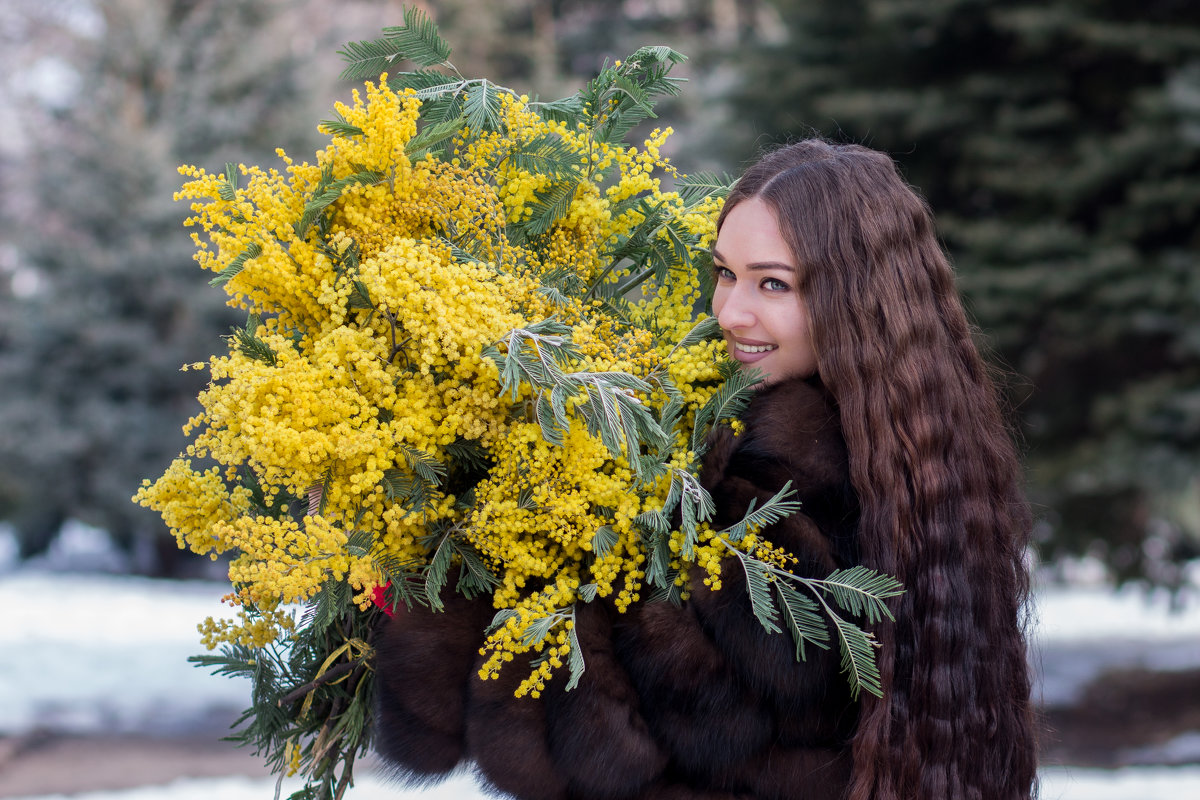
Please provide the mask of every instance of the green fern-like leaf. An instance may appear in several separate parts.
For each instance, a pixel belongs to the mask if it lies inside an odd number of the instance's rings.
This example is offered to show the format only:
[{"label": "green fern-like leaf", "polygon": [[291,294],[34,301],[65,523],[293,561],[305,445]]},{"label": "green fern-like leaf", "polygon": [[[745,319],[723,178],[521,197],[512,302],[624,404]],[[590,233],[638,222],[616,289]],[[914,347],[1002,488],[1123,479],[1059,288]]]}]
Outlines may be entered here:
[{"label": "green fern-like leaf", "polygon": [[360,280],[355,279],[352,283],[353,290],[350,294],[347,300],[348,308],[352,310],[373,310],[374,306],[367,286]]},{"label": "green fern-like leaf", "polygon": [[433,499],[432,489],[434,485],[409,471],[401,469],[390,469],[385,471],[381,483],[387,499],[400,503],[411,512],[423,514],[427,512]]},{"label": "green fern-like leaf", "polygon": [[322,132],[334,136],[339,136],[345,138],[351,138],[364,135],[364,131],[360,128],[349,123],[342,114],[335,112],[335,118],[322,120],[319,124],[318,129]]},{"label": "green fern-like leaf", "polygon": [[696,414],[690,449],[699,454],[703,452],[705,439],[714,424],[720,420],[736,418],[743,412],[757,384],[762,380],[757,370],[740,369],[733,372],[722,385]]},{"label": "green fern-like leaf", "polygon": [[549,121],[564,122],[571,128],[575,127],[577,123],[584,121],[587,111],[582,93],[577,93],[568,97],[552,101],[532,103],[532,108],[544,119]]},{"label": "green fern-like leaf", "polygon": [[343,69],[340,78],[344,80],[356,81],[377,79],[381,73],[389,70],[393,64],[404,58],[403,46],[394,36],[370,41],[347,42],[338,53],[349,65]]},{"label": "green fern-like leaf", "polygon": [[670,531],[670,523],[666,515],[658,511],[651,510],[643,512],[634,518],[634,523],[641,529],[666,536]]},{"label": "green fern-like leaf", "polygon": [[593,552],[597,557],[602,558],[608,555],[612,548],[616,546],[619,540],[617,532],[610,525],[603,525],[598,528],[593,536],[591,544]]},{"label": "green fern-like leaf", "polygon": [[487,567],[482,558],[475,549],[455,539],[453,543],[455,551],[460,559],[461,566],[459,578],[456,588],[459,593],[469,598],[490,593],[499,584],[499,580]]},{"label": "green fern-like leaf", "polygon": [[639,65],[650,64],[654,65],[669,64],[680,64],[688,60],[687,56],[667,46],[661,45],[642,46],[626,59],[626,65]]},{"label": "green fern-like leaf", "polygon": [[531,206],[533,214],[524,227],[531,235],[538,236],[545,234],[553,227],[554,223],[566,215],[578,187],[578,180],[567,179],[553,184],[547,189],[538,192]]},{"label": "green fern-like leaf", "polygon": [[564,691],[570,691],[576,688],[586,668],[581,646],[577,634],[577,626],[572,626],[568,632],[568,642],[569,648],[568,659],[569,679]]},{"label": "green fern-like leaf", "polygon": [[579,297],[584,290],[585,286],[583,281],[574,267],[569,265],[560,265],[540,274],[539,279],[543,287],[553,287],[569,297]]},{"label": "green fern-like leaf", "polygon": [[692,264],[693,272],[699,280],[701,294],[704,299],[703,313],[712,314],[712,299],[716,286],[716,277],[710,250],[701,250],[693,255]]},{"label": "green fern-like leaf", "polygon": [[669,533],[662,533],[652,530],[645,531],[642,540],[647,556],[645,581],[651,586],[666,587],[670,582],[669,576],[672,556],[669,546]]},{"label": "green fern-like leaf", "polygon": [[444,71],[429,69],[417,69],[419,70],[401,72],[389,81],[389,85],[394,86],[397,90],[414,89],[420,99],[425,100],[436,97],[448,92],[462,90],[465,81],[448,76]]},{"label": "green fern-like leaf", "polygon": [[404,25],[384,27],[384,37],[371,41],[350,42],[338,52],[348,64],[341,74],[343,80],[355,80],[374,79],[397,63],[405,60],[412,61],[422,68],[447,63],[451,52],[449,44],[440,37],[435,23],[420,9],[409,6],[403,12]]},{"label": "green fern-like leaf", "polygon": [[678,507],[680,520],[680,529],[684,534],[681,546],[681,555],[686,559],[692,559],[697,542],[698,532],[697,525],[711,518],[715,511],[715,506],[710,495],[691,472],[676,468],[671,471],[671,481],[663,507],[662,514],[672,514]]},{"label": "green fern-like leaf", "polygon": [[679,193],[685,205],[691,206],[710,196],[722,197],[726,196],[734,181],[732,177],[724,173],[720,175],[712,172],[701,172],[680,177],[675,183],[675,188]]},{"label": "green fern-like leaf", "polygon": [[451,463],[461,465],[469,470],[483,470],[489,466],[487,451],[476,441],[460,438],[444,447],[444,452],[447,460]]},{"label": "green fern-like leaf", "polygon": [[538,396],[535,408],[536,417],[544,439],[554,445],[561,446],[565,445],[565,434],[568,427],[568,423],[564,409],[557,407],[552,400],[552,394],[542,391]]},{"label": "green fern-like leaf", "polygon": [[219,286],[225,284],[242,271],[248,261],[257,257],[262,254],[262,246],[257,242],[253,242],[240,253],[219,273],[209,281],[209,286]]},{"label": "green fern-like leaf", "polygon": [[325,582],[315,596],[310,602],[304,618],[308,619],[308,623],[301,626],[311,630],[314,635],[318,635],[335,622],[340,619],[350,598],[350,589],[348,584],[342,581],[330,579]]},{"label": "green fern-like leaf", "polygon": [[440,36],[436,25],[425,12],[415,6],[408,6],[403,11],[404,27],[384,27],[383,32],[400,46],[405,58],[423,67],[447,63],[451,52],[451,46]]},{"label": "green fern-like leaf", "polygon": [[460,116],[434,124],[426,125],[405,145],[405,154],[411,159],[418,159],[428,153],[437,151],[439,146],[452,139],[466,124],[466,119]]},{"label": "green fern-like leaf", "polygon": [[421,572],[424,562],[417,559],[402,560],[394,555],[376,550],[372,558],[372,563],[382,574],[388,584],[389,605],[394,607],[401,602],[411,608],[418,604],[429,607],[430,602],[425,592],[425,584]]},{"label": "green fern-like leaf", "polygon": [[503,339],[507,352],[502,353],[495,347],[485,348],[483,355],[493,359],[499,366],[502,391],[516,399],[522,380],[538,388],[550,388],[562,382],[562,366],[578,356],[577,351],[566,336],[570,328],[553,319],[539,322],[526,328],[513,329]]},{"label": "green fern-like leaf", "polygon": [[856,697],[861,689],[878,697],[882,697],[882,685],[874,650],[878,645],[872,637],[856,625],[850,623],[831,611],[826,612],[839,639],[841,654],[841,669],[846,673],[850,686],[852,696]]},{"label": "green fern-like leaf", "polygon": [[739,559],[746,577],[748,593],[753,613],[765,630],[769,633],[778,633],[782,631],[778,625],[779,613],[773,601],[768,569],[761,561],[736,550],[732,550]]},{"label": "green fern-like leaf", "polygon": [[789,480],[785,485],[760,507],[754,508],[752,499],[751,506],[739,521],[721,532],[731,541],[739,543],[749,532],[760,530],[779,521],[800,510],[800,502],[794,499],[795,493]]},{"label": "green fern-like leaf", "polygon": [[496,130],[500,124],[500,117],[501,105],[498,87],[487,80],[483,79],[467,88],[464,104],[464,109],[468,124],[471,130],[475,132]]},{"label": "green fern-like leaf", "polygon": [[437,125],[454,120],[460,120],[464,117],[463,98],[460,92],[445,92],[429,100],[424,101],[421,111],[421,116],[426,125]]},{"label": "green fern-like leaf", "polygon": [[240,352],[248,358],[264,362],[270,366],[276,366],[276,357],[274,352],[268,344],[256,334],[261,321],[258,316],[251,314],[244,328],[231,328],[230,337]]},{"label": "green fern-like leaf", "polygon": [[238,173],[237,166],[231,162],[226,162],[223,179],[218,186],[218,194],[221,200],[228,202],[233,202],[236,198],[236,194],[238,187]]},{"label": "green fern-like leaf", "polygon": [[830,593],[840,607],[852,614],[863,617],[870,623],[875,623],[885,618],[889,620],[895,619],[884,600],[903,594],[903,584],[892,577],[859,565],[845,570],[836,570],[826,578],[815,583]]},{"label": "green fern-like leaf", "polygon": [[534,174],[551,175],[557,177],[576,174],[578,170],[578,158],[568,143],[556,134],[543,134],[507,156],[508,162],[517,168]]},{"label": "green fern-like leaf", "polygon": [[784,580],[776,580],[773,584],[783,619],[796,647],[796,658],[803,661],[806,657],[805,644],[812,644],[822,649],[829,649],[830,635],[820,615],[820,608],[816,602],[802,594]]},{"label": "green fern-like leaf", "polygon": [[433,607],[439,611],[444,607],[440,597],[441,593],[447,582],[448,573],[455,550],[451,537],[451,531],[446,531],[437,537],[435,546],[425,573],[424,587],[425,593]]},{"label": "green fern-like leaf", "polygon": [[615,92],[623,96],[622,100],[638,109],[647,117],[653,118],[655,116],[648,92],[630,77],[626,75],[618,74],[613,81],[612,87]]},{"label": "green fern-like leaf", "polygon": [[540,617],[530,621],[522,633],[521,644],[528,646],[532,646],[546,638],[555,625],[562,621],[563,617],[557,613],[553,613],[544,617]]},{"label": "green fern-like leaf", "polygon": [[710,316],[699,321],[672,349],[671,356],[677,351],[720,336],[721,331],[720,326],[716,318]]},{"label": "green fern-like leaf", "polygon": [[348,535],[345,549],[349,554],[359,557],[364,557],[370,555],[374,540],[374,533],[368,530],[354,530]]},{"label": "green fern-like leaf", "polygon": [[626,457],[640,479],[640,450],[643,443],[659,451],[669,445],[669,438],[659,425],[650,408],[640,401],[637,395],[649,394],[651,386],[641,379],[621,372],[578,372],[563,376],[563,380],[584,390],[585,396],[575,409],[582,416],[590,433],[597,435],[615,458]]},{"label": "green fern-like leaf", "polygon": [[326,170],[313,195],[306,204],[300,219],[295,226],[296,235],[303,240],[313,224],[325,209],[334,202],[349,188],[360,185],[372,185],[383,181],[387,175],[381,172],[370,170],[363,170],[341,179],[333,180],[331,174]]},{"label": "green fern-like leaf", "polygon": [[443,236],[438,236],[438,240],[449,246],[451,251],[451,255],[456,263],[469,263],[482,264],[486,262],[477,253],[466,249],[458,242],[453,241]]},{"label": "green fern-like leaf", "polygon": [[402,451],[406,465],[422,480],[434,486],[440,485],[446,474],[446,467],[434,457],[423,451],[405,446]]}]

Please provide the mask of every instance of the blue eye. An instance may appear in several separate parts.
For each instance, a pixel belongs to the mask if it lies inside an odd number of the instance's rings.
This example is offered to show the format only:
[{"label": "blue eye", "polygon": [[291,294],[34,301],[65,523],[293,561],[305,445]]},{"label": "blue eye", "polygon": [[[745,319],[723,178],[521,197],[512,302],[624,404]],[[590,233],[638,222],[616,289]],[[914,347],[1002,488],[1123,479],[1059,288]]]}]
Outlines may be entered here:
[{"label": "blue eye", "polygon": [[731,280],[735,279],[734,273],[726,267],[714,265],[714,274],[717,280]]},{"label": "blue eye", "polygon": [[761,284],[764,289],[774,292],[787,292],[791,290],[791,287],[783,281],[776,278],[765,278]]}]

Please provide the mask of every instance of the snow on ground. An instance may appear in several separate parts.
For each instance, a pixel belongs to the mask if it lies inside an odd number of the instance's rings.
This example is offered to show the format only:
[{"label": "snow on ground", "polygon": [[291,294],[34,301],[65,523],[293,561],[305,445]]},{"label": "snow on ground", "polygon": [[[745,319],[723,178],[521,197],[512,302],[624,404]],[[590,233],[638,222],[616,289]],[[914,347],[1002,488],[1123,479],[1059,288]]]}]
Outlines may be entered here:
[{"label": "snow on ground", "polygon": [[1106,670],[1139,668],[1166,671],[1200,668],[1200,597],[1194,588],[1174,598],[1164,590],[1147,591],[1132,585],[1117,591],[1101,585],[1078,587],[1048,586],[1035,593],[1031,658],[1037,682],[1034,696],[1047,705],[1066,705],[1075,701],[1086,686]]},{"label": "snow on ground", "polygon": [[[237,778],[191,779],[180,780],[163,786],[149,786],[128,790],[91,792],[69,795],[45,795],[10,798],[8,800],[214,800],[269,800],[275,796],[276,783],[274,779]],[[405,789],[375,776],[359,776],[346,796],[350,800],[481,800],[486,797],[469,775],[455,775],[437,786],[424,789]],[[301,782],[284,780],[279,797],[283,798],[302,787]]]},{"label": "snow on ground", "polygon": [[[207,616],[226,616],[230,610],[219,601],[229,585],[205,581],[167,581],[33,569],[14,570],[0,555],[0,736],[22,734],[38,728],[75,733],[136,732],[167,735],[194,730],[217,709],[226,715],[245,706],[247,689],[243,681],[216,677],[187,663],[186,658],[202,651],[195,626]],[[1079,588],[1046,587],[1036,593],[1034,645],[1040,696],[1047,702],[1065,701],[1105,668],[1139,666],[1167,670],[1200,667],[1200,598],[1193,597],[1178,610],[1167,595],[1130,589],[1115,592],[1098,586]],[[1044,769],[1042,796],[1046,800],[1161,800],[1200,796],[1200,766],[1131,768],[1114,771],[1062,768]],[[264,800],[274,796],[274,781],[244,778],[196,779],[126,791],[76,794],[73,800],[209,800]],[[369,773],[360,776],[351,800],[482,798],[470,776],[460,776],[433,789],[404,791]],[[36,800],[60,800],[49,794]]]},{"label": "snow on ground", "polygon": [[1165,590],[1146,590],[1133,584],[1116,591],[1102,584],[1082,586],[1047,586],[1034,592],[1035,641],[1045,644],[1056,645],[1118,639],[1149,641],[1175,640],[1200,636],[1200,593],[1194,588],[1186,589],[1175,599]]},{"label": "snow on ground", "polygon": [[[187,663],[187,657],[203,652],[195,626],[206,617],[227,615],[230,609],[219,602],[229,585],[204,581],[159,581],[129,577],[24,570],[0,575],[0,735],[25,731],[37,726],[82,733],[98,730],[172,733],[214,708],[241,710],[246,700],[246,686],[239,680],[215,677]],[[1073,589],[1051,588],[1037,593],[1034,667],[1041,673],[1041,695],[1046,702],[1064,702],[1105,668],[1143,666],[1155,669],[1200,668],[1200,601],[1174,611],[1166,594],[1146,594],[1133,588],[1119,592],[1098,588]]]},{"label": "snow on ground", "polygon": [[[1113,771],[1086,769],[1059,768],[1042,771],[1041,800],[1175,800],[1200,796],[1200,767],[1177,768],[1162,767],[1158,768],[1130,768]],[[182,780],[165,785],[118,791],[88,792],[82,794],[27,796],[9,800],[213,800],[268,800],[274,796],[275,780],[239,778]],[[482,800],[486,797],[468,775],[457,776],[437,786],[422,790],[405,790],[369,774],[358,779],[347,797],[351,800]],[[280,797],[285,797],[300,784],[285,782]]]},{"label": "snow on ground", "polygon": [[0,577],[0,734],[17,733],[39,727],[82,733],[100,730],[169,733],[188,726],[214,708],[241,710],[246,704],[248,687],[241,681],[214,677],[186,662],[189,656],[203,652],[196,627],[206,616],[226,614],[229,609],[219,603],[227,585],[208,582],[160,581],[116,576],[20,572]]}]

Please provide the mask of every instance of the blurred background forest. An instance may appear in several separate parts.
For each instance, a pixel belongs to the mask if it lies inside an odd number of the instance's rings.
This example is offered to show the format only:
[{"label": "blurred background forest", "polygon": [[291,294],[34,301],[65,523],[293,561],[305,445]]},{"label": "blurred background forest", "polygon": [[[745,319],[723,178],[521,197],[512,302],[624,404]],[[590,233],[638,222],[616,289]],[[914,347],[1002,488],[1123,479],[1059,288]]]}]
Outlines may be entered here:
[{"label": "blurred background forest", "polygon": [[[459,69],[547,99],[571,93],[603,65],[645,44],[667,44],[689,55],[683,96],[661,106],[661,123],[675,127],[670,153],[680,169],[737,172],[763,145],[816,133],[889,151],[932,204],[986,348],[1001,371],[1027,459],[1040,556],[1044,564],[1103,563],[1112,579],[1178,583],[1183,564],[1200,556],[1200,83],[1200,3],[1189,0],[575,0],[432,0],[420,3],[438,23]],[[26,558],[44,551],[68,519],[109,530],[137,572],[174,576],[194,569],[156,517],[129,502],[142,477],[156,477],[185,443],[180,427],[198,408],[201,374],[178,369],[215,351],[236,318],[192,261],[184,207],[172,201],[183,162],[219,172],[228,161],[274,165],[276,146],[304,161],[323,143],[315,125],[353,88],[340,80],[339,46],[400,22],[402,3],[362,0],[7,0],[0,7],[0,442],[0,516]]]}]

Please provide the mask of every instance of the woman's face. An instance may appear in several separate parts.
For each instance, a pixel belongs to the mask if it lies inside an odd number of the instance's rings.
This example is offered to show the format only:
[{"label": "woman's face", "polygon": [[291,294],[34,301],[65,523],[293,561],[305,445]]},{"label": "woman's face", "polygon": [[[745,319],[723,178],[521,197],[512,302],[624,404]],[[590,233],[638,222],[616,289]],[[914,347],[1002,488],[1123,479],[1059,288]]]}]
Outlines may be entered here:
[{"label": "woman's face", "polygon": [[816,354],[812,344],[809,315],[802,297],[797,293],[798,267],[782,235],[774,212],[760,198],[750,198],[740,202],[727,214],[713,250],[716,279],[713,307],[731,356],[744,365],[755,367],[763,373],[768,384],[792,377],[807,377],[815,374],[817,366]]}]

